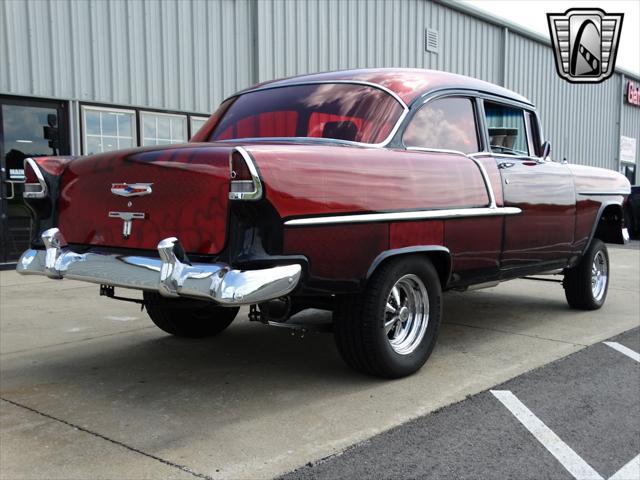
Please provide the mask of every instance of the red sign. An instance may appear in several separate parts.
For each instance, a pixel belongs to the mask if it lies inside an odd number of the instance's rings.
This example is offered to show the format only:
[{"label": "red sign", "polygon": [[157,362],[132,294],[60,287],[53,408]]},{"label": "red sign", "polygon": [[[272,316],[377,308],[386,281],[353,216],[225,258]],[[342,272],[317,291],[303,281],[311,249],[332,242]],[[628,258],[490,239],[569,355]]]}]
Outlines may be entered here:
[{"label": "red sign", "polygon": [[640,86],[636,86],[634,82],[628,80],[627,87],[627,101],[631,104],[636,106],[640,106]]}]

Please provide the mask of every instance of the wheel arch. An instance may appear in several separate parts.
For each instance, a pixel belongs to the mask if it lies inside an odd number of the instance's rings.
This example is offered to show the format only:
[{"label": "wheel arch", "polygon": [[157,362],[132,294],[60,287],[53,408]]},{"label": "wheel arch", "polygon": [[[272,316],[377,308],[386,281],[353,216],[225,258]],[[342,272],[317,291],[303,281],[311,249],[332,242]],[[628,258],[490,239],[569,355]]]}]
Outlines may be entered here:
[{"label": "wheel arch", "polygon": [[623,234],[624,214],[622,203],[611,201],[609,202],[603,202],[599,209],[597,216],[595,218],[590,237],[582,254],[587,250],[595,237],[606,243],[621,244],[625,244],[625,239]]},{"label": "wheel arch", "polygon": [[375,271],[384,264],[392,260],[408,256],[420,256],[431,260],[438,274],[443,291],[448,284],[452,273],[452,258],[449,249],[440,245],[428,245],[426,246],[416,246],[387,250],[381,253],[374,259],[367,272],[366,279],[368,281]]}]

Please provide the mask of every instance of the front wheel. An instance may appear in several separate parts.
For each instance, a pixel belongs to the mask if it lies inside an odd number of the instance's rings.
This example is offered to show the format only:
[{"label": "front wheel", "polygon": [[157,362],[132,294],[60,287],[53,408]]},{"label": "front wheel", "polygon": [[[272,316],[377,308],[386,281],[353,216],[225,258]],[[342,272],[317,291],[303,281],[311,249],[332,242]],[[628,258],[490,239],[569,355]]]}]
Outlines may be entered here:
[{"label": "front wheel", "polygon": [[338,350],[345,361],[353,368],[364,373],[387,378],[398,378],[412,374],[424,364],[432,352],[438,335],[441,319],[441,288],[438,275],[430,260],[420,257],[407,257],[384,264],[375,272],[361,296],[340,298],[334,314],[334,333]]},{"label": "front wheel", "polygon": [[179,299],[166,298],[155,292],[144,292],[144,304],[150,317],[154,324],[164,331],[175,336],[197,338],[210,337],[218,334],[227,328],[233,321],[239,311],[239,307],[222,307],[207,301],[194,300],[178,298]]},{"label": "front wheel", "polygon": [[610,270],[607,246],[600,239],[593,239],[579,264],[565,272],[563,283],[566,298],[571,308],[585,310],[595,310],[601,308],[605,301],[608,290]]}]

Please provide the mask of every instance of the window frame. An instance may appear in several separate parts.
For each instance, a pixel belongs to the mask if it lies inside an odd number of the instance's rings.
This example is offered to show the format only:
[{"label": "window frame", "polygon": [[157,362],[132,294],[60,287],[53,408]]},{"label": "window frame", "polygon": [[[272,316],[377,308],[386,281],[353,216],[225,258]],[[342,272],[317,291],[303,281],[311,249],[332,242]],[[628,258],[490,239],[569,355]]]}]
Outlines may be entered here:
[{"label": "window frame", "polygon": [[[173,138],[169,139],[170,144],[160,144],[156,143],[147,145],[144,144],[145,138],[151,138],[149,137],[145,137],[144,132],[144,116],[146,115],[158,117],[179,118],[184,121],[184,130],[185,138],[176,144],[189,142],[190,136],[189,137],[190,130],[190,119],[189,115],[185,113],[183,114],[178,113],[160,112],[144,109],[139,109],[138,111],[140,127],[139,129],[140,133],[140,139],[139,146],[151,146],[174,145]],[[156,141],[160,139],[157,135],[157,127],[156,130],[156,135],[154,138]],[[170,126],[170,130],[172,133],[172,126]]]},{"label": "window frame", "polygon": [[140,141],[142,132],[140,112],[144,111],[155,114],[165,114],[182,115],[187,116],[187,141],[188,143],[196,132],[192,132],[190,118],[192,117],[209,119],[212,114],[202,113],[196,113],[188,111],[164,110],[151,107],[129,106],[124,105],[79,101],[75,110],[76,114],[74,122],[76,126],[79,137],[80,155],[88,155],[86,148],[85,138],[84,109],[86,108],[101,111],[113,111],[134,112],[135,126],[134,130],[135,134],[133,148],[142,146]]},{"label": "window frame", "polygon": [[[455,91],[436,95],[426,98],[425,100],[411,108],[411,114],[407,116],[406,123],[400,133],[399,141],[402,147],[407,150],[437,151],[442,152],[453,152],[465,155],[472,155],[483,152],[485,147],[485,140],[481,130],[482,126],[480,112],[478,108],[477,99],[473,92],[468,91],[464,92]],[[461,151],[431,147],[409,146],[405,144],[404,137],[407,129],[417,114],[430,103],[438,100],[451,99],[466,99],[470,101],[472,109],[476,133],[477,146],[478,150],[469,153],[465,153]]]},{"label": "window frame", "polygon": [[[133,129],[132,130],[132,144],[131,148],[138,146],[138,123],[137,113],[135,109],[111,107],[97,105],[81,104],[80,107],[80,120],[81,146],[83,155],[88,155],[87,142],[87,135],[96,136],[93,134],[88,134],[86,126],[86,111],[123,113],[132,114]],[[117,134],[116,138],[120,138],[121,136]],[[105,137],[102,134],[98,137]],[[121,137],[125,139],[129,137]],[[96,152],[98,153],[105,153],[104,152]],[[120,149],[118,147],[115,151]]]}]

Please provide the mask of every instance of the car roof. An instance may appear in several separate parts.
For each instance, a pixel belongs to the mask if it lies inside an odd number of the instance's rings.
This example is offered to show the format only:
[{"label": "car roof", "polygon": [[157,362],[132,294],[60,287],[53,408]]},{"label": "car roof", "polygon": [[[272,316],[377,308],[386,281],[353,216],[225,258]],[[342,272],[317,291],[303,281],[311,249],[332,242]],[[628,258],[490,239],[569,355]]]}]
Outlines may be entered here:
[{"label": "car roof", "polygon": [[401,68],[377,68],[334,71],[302,75],[265,82],[245,90],[242,93],[257,89],[285,86],[308,82],[328,82],[335,81],[346,82],[351,81],[372,83],[388,89],[408,105],[421,96],[437,90],[448,89],[469,89],[489,93],[531,105],[533,103],[520,94],[494,84],[470,77],[437,70]]}]

